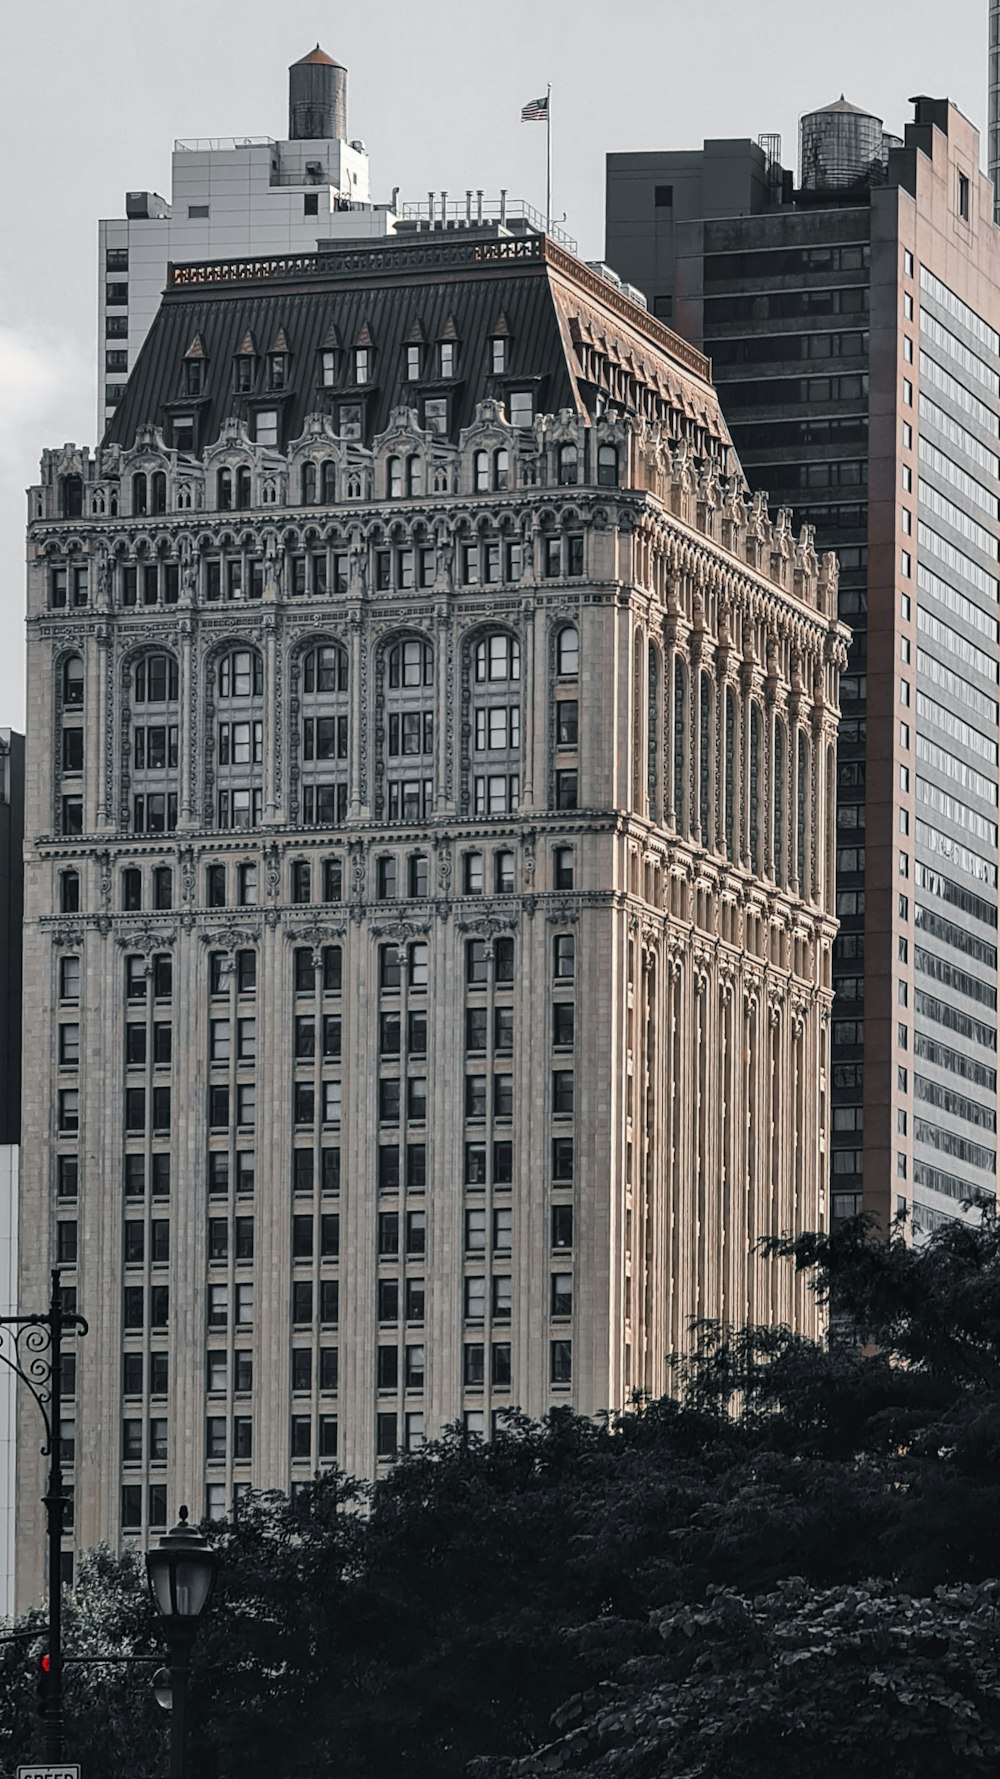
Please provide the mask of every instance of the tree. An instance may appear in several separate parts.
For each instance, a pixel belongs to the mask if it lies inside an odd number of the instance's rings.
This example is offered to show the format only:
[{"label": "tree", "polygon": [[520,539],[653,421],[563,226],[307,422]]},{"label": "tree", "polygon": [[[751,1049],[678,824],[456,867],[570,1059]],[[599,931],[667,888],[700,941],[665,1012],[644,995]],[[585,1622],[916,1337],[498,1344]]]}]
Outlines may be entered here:
[{"label": "tree", "polygon": [[[454,1430],[368,1488],[326,1475],[297,1498],[257,1496],[232,1519],[206,1528],[222,1555],[220,1592],[195,1646],[192,1693],[194,1772],[202,1779],[271,1779],[291,1762],[302,1779],[460,1779],[479,1758],[505,1774],[555,1741],[552,1760],[603,1761],[596,1723],[615,1762],[614,1721],[641,1711],[652,1739],[636,1775],[669,1775],[678,1711],[718,1723],[718,1746],[740,1774],[739,1706],[765,1754],[800,1725],[804,1748],[842,1751],[838,1771],[860,1774],[881,1722],[908,1759],[931,1747],[942,1771],[957,1770],[957,1728],[978,1711],[987,1748],[994,1703],[986,1683],[960,1705],[957,1673],[982,1673],[1000,1495],[1000,1236],[993,1221],[941,1231],[921,1250],[878,1238],[862,1223],[785,1246],[860,1335],[819,1348],[780,1329],[699,1329],[677,1373],[677,1393],[604,1425],[558,1412],[539,1427],[517,1415],[487,1444]],[[70,1670],[81,1748],[100,1750],[101,1779],[135,1779],[132,1721],[151,1750],[165,1738],[143,1673]],[[77,1634],[146,1650],[161,1644],[136,1562],[104,1555],[85,1570],[68,1618],[67,1648]],[[0,1777],[33,1751],[25,1727],[28,1666],[22,1646],[8,1646],[0,1666]],[[864,1671],[875,1630],[886,1652],[917,1651],[907,1687],[926,1688],[925,1728],[902,1735],[903,1694],[865,1692]],[[688,1777],[715,1769],[690,1727]],[[823,1626],[860,1638],[852,1665]]]},{"label": "tree", "polygon": [[660,1646],[588,1698],[571,1700],[557,1715],[564,1732],[537,1755],[522,1760],[474,1762],[471,1770],[482,1779],[525,1779],[561,1773],[579,1779],[772,1779],[775,1773],[794,1773],[797,1779],[881,1779],[888,1770],[898,1779],[937,1779],[945,1773],[988,1779],[1000,1769],[1000,1582],[959,1589],[938,1589],[931,1599],[913,1599],[883,1582],[820,1591],[791,1579],[773,1593],[753,1599],[714,1590],[702,1606],[676,1606],[652,1616]]}]

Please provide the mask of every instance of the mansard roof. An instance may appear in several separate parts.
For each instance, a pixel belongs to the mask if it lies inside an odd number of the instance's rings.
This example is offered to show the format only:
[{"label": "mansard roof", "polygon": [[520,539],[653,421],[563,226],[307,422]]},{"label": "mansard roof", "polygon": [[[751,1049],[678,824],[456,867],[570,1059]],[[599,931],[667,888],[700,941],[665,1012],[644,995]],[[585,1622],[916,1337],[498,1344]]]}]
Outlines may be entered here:
[{"label": "mansard roof", "polygon": [[[411,236],[329,247],[314,254],[170,267],[168,288],[103,441],[130,447],[141,427],[167,427],[173,409],[193,406],[182,379],[182,360],[194,335],[200,338],[209,370],[197,402],[200,448],[216,440],[230,416],[247,422],[257,406],[280,406],[283,438],[301,437],[309,413],[330,412],[344,399],[362,398],[364,439],[368,444],[387,427],[392,409],[413,403],[422,390],[407,379],[406,344],[414,339],[416,317],[424,339],[459,339],[463,343],[456,376],[441,384],[428,377],[427,394],[449,396],[449,433],[453,441],[474,419],[478,402],[530,388],[536,412],[593,412],[597,394],[622,411],[644,411],[651,420],[675,412],[679,423],[694,421],[725,446],[729,440],[705,357],[606,281],[544,236],[507,237],[489,229],[446,238]],[[231,362],[252,341],[274,341],[281,329],[292,346],[281,393],[233,391]],[[318,354],[333,341],[354,343],[371,342],[369,381],[355,388],[351,353],[342,353],[337,386],[324,386]],[[503,376],[494,376],[489,341],[502,331],[511,343]]]}]

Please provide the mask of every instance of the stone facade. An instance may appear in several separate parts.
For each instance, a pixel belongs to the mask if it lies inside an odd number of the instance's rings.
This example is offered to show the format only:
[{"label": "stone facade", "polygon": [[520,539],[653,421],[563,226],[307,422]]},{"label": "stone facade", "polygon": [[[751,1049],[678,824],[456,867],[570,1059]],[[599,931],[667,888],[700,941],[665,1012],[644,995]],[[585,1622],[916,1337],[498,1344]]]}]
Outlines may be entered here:
[{"label": "stone facade", "polygon": [[[492,1415],[515,1403],[535,1416],[562,1402],[592,1414],[665,1389],[694,1315],[818,1326],[816,1303],[789,1267],[761,1257],[758,1237],[824,1225],[835,737],[845,633],[836,621],[836,565],[747,494],[706,380],[640,310],[608,295],[604,326],[633,331],[670,394],[657,418],[635,412],[620,369],[618,404],[569,405],[516,428],[490,397],[453,439],[427,430],[405,405],[371,442],[345,441],[321,412],[281,449],[254,442],[238,418],[197,456],[171,448],[152,421],[126,446],[47,452],[29,504],[26,1048],[37,1073],[25,1110],[19,1301],[36,1302],[55,1258],[91,1324],[66,1390],[76,1464],[75,1545],[148,1536],[185,1501],[215,1514],[245,1485],[288,1488],[331,1461],[364,1475],[457,1418],[489,1436]],[[35,1599],[43,1576],[34,1440],[21,1442],[18,1600]],[[600,311],[600,282],[561,256],[562,302]],[[597,381],[598,335],[575,328],[575,366]]]}]

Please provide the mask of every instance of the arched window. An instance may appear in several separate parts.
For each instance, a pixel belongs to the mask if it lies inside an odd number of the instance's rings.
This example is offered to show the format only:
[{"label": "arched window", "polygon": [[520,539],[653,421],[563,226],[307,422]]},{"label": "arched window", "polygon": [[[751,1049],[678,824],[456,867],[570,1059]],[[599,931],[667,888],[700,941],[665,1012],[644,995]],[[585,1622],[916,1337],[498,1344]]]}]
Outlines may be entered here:
[{"label": "arched window", "polygon": [[348,688],[348,657],[346,651],[335,645],[320,645],[307,653],[304,664],[303,685],[306,694],[321,693],[346,692]]},{"label": "arched window", "polygon": [[215,819],[222,830],[242,830],[256,828],[261,821],[263,789],[263,697],[264,681],[263,658],[256,649],[230,649],[220,659],[217,678],[219,713],[215,737],[217,770]]},{"label": "arched window", "polygon": [[763,855],[761,809],[761,794],[763,769],[762,752],[762,725],[760,709],[756,703],[752,703],[750,713],[749,758],[749,798],[750,856],[752,869],[759,878],[763,873]]},{"label": "arched window", "polygon": [[336,464],[332,459],[326,459],[322,465],[322,504],[336,504]]},{"label": "arched window", "polygon": [[[475,650],[471,750],[471,812],[477,816],[498,816],[516,813],[520,798],[521,704],[520,695],[520,645],[518,639],[507,632],[494,632],[478,640]],[[557,786],[568,786],[572,779],[574,798],[567,806],[575,806],[576,770],[571,758],[564,771],[556,771]]]},{"label": "arched window", "polygon": [[515,681],[520,679],[520,645],[517,638],[506,633],[496,633],[479,641],[476,646],[475,667],[475,678],[477,682],[492,681]]},{"label": "arched window", "polygon": [[386,487],[387,497],[391,499],[397,499],[402,497],[404,488],[402,459],[397,456],[392,456],[387,459],[386,470]]},{"label": "arched window", "polygon": [[685,793],[686,727],[687,718],[685,669],[679,658],[675,658],[674,674],[674,750],[673,799],[675,814],[675,821],[678,832],[686,834],[688,826],[687,799]]},{"label": "arched window", "polygon": [[419,686],[429,686],[433,684],[433,656],[431,644],[413,639],[409,639],[392,645],[388,658],[388,683],[391,689]]},{"label": "arched window", "polygon": [[361,499],[363,492],[363,483],[362,478],[358,473],[348,475],[346,479],[345,498],[350,499]]},{"label": "arched window", "polygon": [[[117,488],[112,488],[111,492],[108,496],[108,514],[113,519],[117,519],[118,515],[118,492]],[[67,513],[65,518],[69,519],[71,515]]]},{"label": "arched window", "polygon": [[774,874],[776,883],[783,884],[785,880],[785,799],[788,795],[787,780],[785,724],[777,721],[774,726]]},{"label": "arched window", "polygon": [[178,510],[187,510],[191,508],[193,503],[192,487],[188,484],[181,484],[178,489],[177,500]]},{"label": "arched window", "polygon": [[305,825],[332,825],[346,820],[348,796],[348,730],[349,716],[347,651],[333,643],[316,645],[306,655],[303,663],[301,736],[302,758],[302,818]]},{"label": "arched window", "polygon": [[725,693],[725,782],[724,791],[725,807],[724,820],[726,853],[731,862],[735,857],[734,849],[735,833],[734,815],[735,809],[735,739],[736,733],[735,700],[732,688],[727,686]]},{"label": "arched window", "polygon": [[228,511],[232,509],[233,501],[233,492],[232,471],[228,468],[221,468],[217,474],[217,497],[216,501],[217,509],[221,511]]},{"label": "arched window", "polygon": [[556,652],[557,673],[561,677],[577,677],[579,670],[579,635],[575,626],[568,625],[561,628],[557,635]]},{"label": "arched window", "polygon": [[77,475],[67,475],[60,479],[60,516],[67,519],[81,518],[83,511],[83,489],[82,478]]},{"label": "arched window", "polygon": [[316,502],[317,494],[317,464],[311,460],[305,460],[301,466],[301,504],[312,504]]},{"label": "arched window", "polygon": [[96,490],[93,495],[91,505],[91,510],[93,515],[98,516],[103,515],[106,510],[106,505],[105,496],[102,490]]},{"label": "arched window", "polygon": [[129,783],[132,831],[138,834],[170,832],[176,827],[178,808],[179,721],[178,697],[179,681],[177,659],[162,650],[141,655],[134,663],[132,678],[132,722],[130,740]]},{"label": "arched window", "polygon": [[409,456],[407,460],[407,493],[409,497],[414,498],[422,497],[424,492],[424,470],[423,459],[415,453]]},{"label": "arched window", "polygon": [[62,686],[63,704],[67,707],[81,707],[84,702],[84,664],[80,655],[71,655],[64,662],[62,672]]},{"label": "arched window", "polygon": [[712,684],[709,675],[703,672],[699,677],[699,817],[701,842],[706,847],[711,844],[712,729]]},{"label": "arched window", "polygon": [[177,700],[179,683],[177,660],[171,655],[159,652],[142,655],[135,664],[133,680],[133,702],[138,703],[157,705],[173,702]]},{"label": "arched window", "polygon": [[431,815],[434,786],[434,724],[433,701],[429,694],[434,678],[433,650],[429,642],[409,637],[390,646],[387,660],[385,778],[384,812],[390,821],[424,821]]},{"label": "arched window", "polygon": [[509,485],[509,454],[507,448],[499,448],[494,455],[494,487],[498,490],[506,490]]},{"label": "arched window", "polygon": [[617,446],[603,444],[598,447],[597,472],[598,486],[611,487],[618,486],[619,478],[619,462]]},{"label": "arched window", "polygon": [[218,697],[222,699],[263,696],[263,661],[258,651],[251,649],[235,649],[224,654],[219,664],[218,677]]},{"label": "arched window", "polygon": [[490,476],[489,453],[484,450],[477,450],[474,455],[473,463],[474,471],[474,486],[476,492],[487,492],[490,487]]},{"label": "arched window", "polygon": [[150,479],[150,507],[153,514],[164,514],[167,509],[167,482],[165,473],[161,470],[153,473]]},{"label": "arched window", "polygon": [[145,515],[148,509],[147,498],[147,479],[145,473],[138,473],[132,476],[132,511],[134,515]]},{"label": "arched window", "polygon": [[576,485],[578,478],[578,452],[576,444],[564,443],[559,447],[558,458],[558,482],[560,486]]},{"label": "arched window", "polygon": [[252,479],[249,467],[243,466],[236,470],[236,505],[239,510],[246,510],[252,506]]}]

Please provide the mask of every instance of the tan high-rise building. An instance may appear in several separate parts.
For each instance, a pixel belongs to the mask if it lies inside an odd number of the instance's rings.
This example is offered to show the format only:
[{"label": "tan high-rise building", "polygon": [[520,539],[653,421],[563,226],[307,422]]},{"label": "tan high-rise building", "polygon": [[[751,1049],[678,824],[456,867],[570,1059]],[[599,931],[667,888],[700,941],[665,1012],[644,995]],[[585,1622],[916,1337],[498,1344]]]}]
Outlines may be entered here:
[{"label": "tan high-rise building", "polygon": [[[760,1257],[759,1236],[824,1225],[831,945],[834,755],[845,633],[836,620],[836,568],[748,494],[702,357],[608,282],[540,235],[474,230],[296,257],[177,269],[102,448],[47,451],[30,503],[26,1054],[34,1061],[25,1124],[20,1303],[34,1303],[56,1258],[91,1325],[67,1379],[65,1450],[75,1452],[75,1544],[148,1537],[184,1503],[217,1514],[246,1486],[292,1487],[326,1462],[365,1475],[458,1418],[485,1436],[503,1408],[600,1410],[669,1386],[668,1358],[696,1314],[816,1326],[815,1302],[789,1267]],[[21,1443],[19,1598],[33,1599],[42,1574],[35,1441]]]}]

